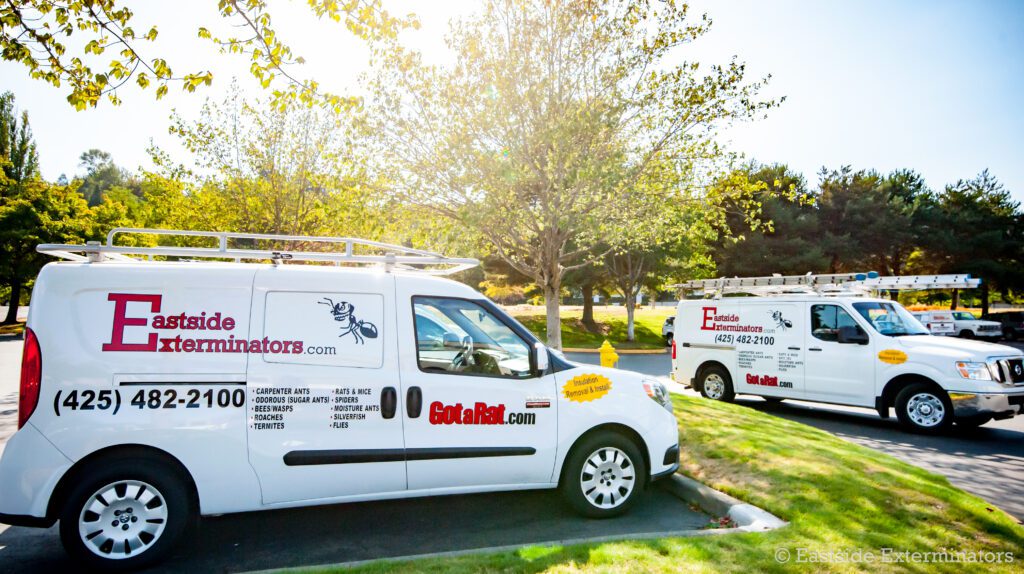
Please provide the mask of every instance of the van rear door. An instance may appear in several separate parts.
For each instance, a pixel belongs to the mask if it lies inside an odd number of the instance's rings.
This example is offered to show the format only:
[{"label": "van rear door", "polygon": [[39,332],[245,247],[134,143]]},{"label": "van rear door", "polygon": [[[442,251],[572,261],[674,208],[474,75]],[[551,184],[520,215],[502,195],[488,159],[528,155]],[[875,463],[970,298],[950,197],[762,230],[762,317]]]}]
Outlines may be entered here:
[{"label": "van rear door", "polygon": [[404,491],[406,487],[405,456],[400,412],[402,395],[397,369],[397,339],[395,331],[394,276],[381,272],[343,271],[327,268],[302,269],[278,267],[257,272],[253,292],[250,343],[261,347],[256,353],[250,352],[248,375],[249,396],[248,431],[249,458],[260,479],[264,504],[354,496]]},{"label": "van rear door", "polygon": [[[805,322],[801,311],[806,305],[799,303],[751,298],[715,311],[711,321],[716,331],[716,341],[726,341],[735,344],[737,372],[734,388],[737,393],[747,393],[766,396],[793,397],[802,394],[804,386],[804,355],[802,331]],[[729,308],[738,310],[737,314],[728,312]]]}]

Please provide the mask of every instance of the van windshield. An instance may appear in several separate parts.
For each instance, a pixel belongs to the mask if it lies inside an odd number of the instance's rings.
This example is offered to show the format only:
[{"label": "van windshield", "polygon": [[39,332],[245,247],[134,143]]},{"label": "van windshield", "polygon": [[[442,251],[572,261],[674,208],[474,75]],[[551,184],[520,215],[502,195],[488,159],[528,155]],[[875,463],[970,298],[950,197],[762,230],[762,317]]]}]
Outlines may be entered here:
[{"label": "van windshield", "polygon": [[903,307],[897,303],[881,302],[855,302],[852,307],[882,335],[891,336],[928,335],[929,331],[913,316]]}]

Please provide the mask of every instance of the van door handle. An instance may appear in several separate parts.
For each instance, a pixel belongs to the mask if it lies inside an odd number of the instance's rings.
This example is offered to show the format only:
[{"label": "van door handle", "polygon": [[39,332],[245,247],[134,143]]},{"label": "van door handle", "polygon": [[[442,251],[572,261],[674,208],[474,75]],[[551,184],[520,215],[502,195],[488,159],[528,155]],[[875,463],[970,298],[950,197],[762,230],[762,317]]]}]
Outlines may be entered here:
[{"label": "van door handle", "polygon": [[394,417],[397,409],[397,390],[393,387],[384,387],[381,392],[381,398],[380,402],[381,412],[384,419],[390,419]]},{"label": "van door handle", "polygon": [[422,392],[420,387],[414,386],[408,389],[406,400],[406,407],[409,418],[419,418],[422,408]]},{"label": "van door handle", "polygon": [[800,347],[791,346],[787,348],[789,349],[787,350],[798,351],[800,350]]},{"label": "van door handle", "polygon": [[807,350],[812,351],[822,351],[822,348],[812,347],[811,347]]}]

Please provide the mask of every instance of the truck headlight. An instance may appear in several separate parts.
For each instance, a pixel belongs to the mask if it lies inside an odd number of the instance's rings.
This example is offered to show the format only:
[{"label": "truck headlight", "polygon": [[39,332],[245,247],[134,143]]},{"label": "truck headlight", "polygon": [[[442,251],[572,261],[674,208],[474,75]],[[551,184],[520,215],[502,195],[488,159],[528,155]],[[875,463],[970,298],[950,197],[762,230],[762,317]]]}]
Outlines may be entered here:
[{"label": "truck headlight", "polygon": [[984,380],[988,381],[993,380],[991,373],[987,364],[982,362],[955,362],[956,368],[962,378],[974,380]]},{"label": "truck headlight", "polygon": [[667,389],[661,382],[653,379],[645,379],[642,381],[644,389],[648,396],[664,407],[671,409],[671,403]]}]

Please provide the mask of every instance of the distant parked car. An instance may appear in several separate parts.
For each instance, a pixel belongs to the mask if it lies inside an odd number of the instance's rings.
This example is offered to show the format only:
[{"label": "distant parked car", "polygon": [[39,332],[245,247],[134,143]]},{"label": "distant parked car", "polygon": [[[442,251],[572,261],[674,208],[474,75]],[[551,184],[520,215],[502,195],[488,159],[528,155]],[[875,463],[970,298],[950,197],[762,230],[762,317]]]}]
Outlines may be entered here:
[{"label": "distant parked car", "polygon": [[934,335],[951,336],[956,334],[956,327],[952,313],[948,311],[925,311],[913,313],[913,316],[927,328],[930,334]]},{"label": "distant parked car", "polygon": [[665,319],[662,329],[662,333],[666,343],[666,345],[671,345],[674,337],[674,326],[675,316],[670,316]]},{"label": "distant parked car", "polygon": [[1001,326],[1003,336],[1008,339],[1016,339],[1024,337],[1024,311],[1012,311],[1006,312],[991,313],[984,315],[982,319],[998,322]]},{"label": "distant parked car", "polygon": [[966,311],[952,311],[954,322],[956,335],[962,338],[977,338],[995,341],[1002,337],[1002,327],[1000,323],[989,320],[980,320],[970,312]]}]

